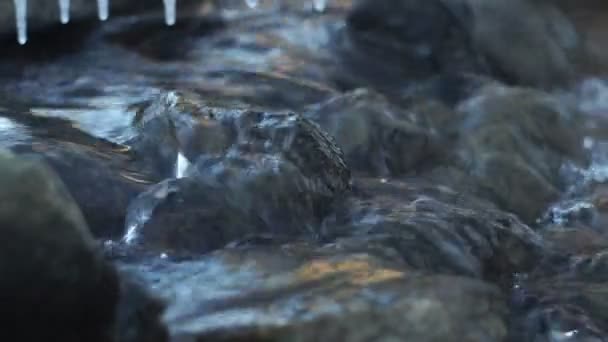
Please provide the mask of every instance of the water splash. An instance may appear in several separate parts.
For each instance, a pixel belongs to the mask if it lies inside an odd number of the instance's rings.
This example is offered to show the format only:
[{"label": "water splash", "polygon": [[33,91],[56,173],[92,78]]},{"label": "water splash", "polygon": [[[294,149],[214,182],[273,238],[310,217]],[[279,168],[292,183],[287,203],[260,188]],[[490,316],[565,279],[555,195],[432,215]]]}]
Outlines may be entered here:
[{"label": "water splash", "polygon": [[108,19],[109,15],[109,0],[97,0],[98,10],[98,14],[99,20],[104,21]]},{"label": "water splash", "polygon": [[584,112],[590,114],[608,116],[608,82],[598,78],[589,78],[582,82],[578,91],[578,98],[577,100],[579,109]]},{"label": "water splash", "polygon": [[27,41],[27,0],[13,0],[15,9],[16,25],[18,40],[19,44],[24,45]]},{"label": "water splash", "polygon": [[164,7],[165,21],[166,25],[171,26],[175,25],[176,19],[176,0],[163,0]]},{"label": "water splash", "polygon": [[553,224],[561,226],[566,225],[570,220],[574,216],[579,215],[582,211],[593,209],[594,207],[593,203],[586,201],[580,200],[576,200],[570,202],[560,203],[550,208],[548,214],[549,218]]},{"label": "water splash", "polygon": [[175,177],[179,179],[184,177],[186,170],[189,167],[190,163],[186,157],[180,152],[178,152],[176,163],[176,168]]},{"label": "water splash", "polygon": [[59,0],[60,20],[61,24],[66,24],[69,22],[70,18],[70,0]]},{"label": "water splash", "polygon": [[126,232],[122,238],[122,242],[128,245],[134,245],[139,242],[142,228],[151,217],[157,205],[170,194],[175,192],[177,189],[174,184],[175,179],[169,179],[162,182],[157,185],[154,193],[149,197],[144,200],[138,201],[129,206],[125,224]]},{"label": "water splash", "polygon": [[550,333],[549,340],[552,342],[558,342],[571,341],[577,338],[578,332],[578,330],[572,330],[568,331],[551,331]]}]

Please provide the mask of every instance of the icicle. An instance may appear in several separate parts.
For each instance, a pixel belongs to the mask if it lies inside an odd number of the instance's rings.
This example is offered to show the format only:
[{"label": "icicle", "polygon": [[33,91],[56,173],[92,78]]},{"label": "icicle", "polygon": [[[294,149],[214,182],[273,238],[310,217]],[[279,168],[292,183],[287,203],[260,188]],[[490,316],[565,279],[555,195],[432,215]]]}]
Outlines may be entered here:
[{"label": "icicle", "polygon": [[18,39],[19,44],[24,45],[27,41],[27,0],[13,0],[15,8],[16,24]]},{"label": "icicle", "polygon": [[313,0],[313,7],[315,11],[322,12],[326,9],[327,1],[328,0]]},{"label": "icicle", "polygon": [[62,24],[66,24],[68,23],[70,19],[69,14],[70,16],[70,0],[59,0],[60,18],[60,20]]},{"label": "icicle", "polygon": [[98,10],[98,14],[99,20],[104,21],[108,19],[109,15],[109,0],[97,0]]},{"label": "icicle", "polygon": [[176,20],[176,0],[163,0],[164,6],[165,19],[166,25],[171,26],[175,24]]},{"label": "icicle", "polygon": [[245,0],[247,6],[252,9],[256,8],[258,4],[258,0]]}]

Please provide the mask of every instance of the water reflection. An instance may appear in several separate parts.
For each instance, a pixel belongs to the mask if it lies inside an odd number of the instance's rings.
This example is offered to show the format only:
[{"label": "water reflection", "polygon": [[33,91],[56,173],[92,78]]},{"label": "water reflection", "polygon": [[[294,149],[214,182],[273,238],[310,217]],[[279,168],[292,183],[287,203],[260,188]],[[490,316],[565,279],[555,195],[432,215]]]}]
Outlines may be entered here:
[{"label": "water reflection", "polygon": [[0,147],[4,148],[8,148],[16,145],[20,143],[24,143],[30,141],[30,135],[26,127],[11,120],[0,116]]}]

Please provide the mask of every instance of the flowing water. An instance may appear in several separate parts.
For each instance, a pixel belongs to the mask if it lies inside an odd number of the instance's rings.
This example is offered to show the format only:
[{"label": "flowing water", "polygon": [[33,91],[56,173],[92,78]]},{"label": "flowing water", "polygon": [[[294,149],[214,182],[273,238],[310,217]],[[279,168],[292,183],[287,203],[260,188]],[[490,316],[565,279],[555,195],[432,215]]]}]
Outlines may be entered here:
[{"label": "flowing water", "polygon": [[[166,90],[185,89],[205,98],[232,104],[236,108],[250,108],[271,111],[312,112],[327,105],[327,101],[350,89],[340,81],[344,69],[337,57],[333,39],[344,30],[344,17],[349,5],[317,0],[308,5],[285,3],[281,6],[269,1],[249,1],[193,15],[176,15],[176,1],[164,0],[165,13],[128,17],[109,16],[107,1],[98,0],[99,19],[108,21],[102,25],[85,28],[75,43],[79,47],[44,58],[33,58],[43,42],[30,42],[22,47],[10,47],[10,53],[0,59],[0,109],[5,113],[27,110],[35,117],[65,118],[73,126],[93,136],[118,144],[127,144],[139,134],[133,123],[140,105]],[[341,311],[342,303],[324,304],[318,312],[306,296],[291,295],[290,278],[263,273],[275,269],[283,271],[297,265],[302,279],[315,280],[315,273],[323,273],[325,269],[317,265],[308,270],[301,263],[307,252],[294,252],[282,260],[276,260],[262,252],[244,256],[213,254],[184,261],[176,260],[169,249],[144,258],[123,250],[119,239],[105,243],[109,250],[113,247],[122,268],[139,274],[145,283],[171,302],[166,317],[175,336],[196,330],[208,330],[257,324],[279,326],[296,319],[308,319]],[[608,137],[600,134],[608,121],[608,81],[591,77],[568,91],[555,92],[554,97],[565,104],[574,105],[583,115],[589,135],[581,142],[592,158],[587,167],[565,162],[562,166],[563,177],[568,183],[565,192],[538,217],[535,229],[542,235],[559,234],[573,228],[591,234],[591,240],[606,239],[608,218],[608,190],[603,185],[608,179]],[[535,311],[530,309],[528,300],[539,291],[534,272],[515,275],[512,288],[513,312],[523,318],[522,329],[521,341],[536,341]],[[601,341],[608,338],[594,323],[566,323],[556,318],[556,325],[544,327],[546,341]],[[0,147],[11,147],[29,139],[29,127],[10,115],[0,116]],[[290,289],[276,294],[286,299],[271,310],[261,310],[256,302],[232,303],[230,299],[242,293],[261,288],[271,291],[282,286]],[[354,217],[355,225],[363,231],[393,218],[379,205]],[[468,266],[472,255],[461,252],[459,243],[435,242],[453,261],[456,269],[477,270]],[[601,248],[564,262],[553,264],[564,276],[582,265],[582,257],[601,264]],[[18,43],[26,44],[26,0],[16,1]],[[190,162],[185,154],[179,151],[173,178],[187,178]],[[379,306],[392,301],[390,293],[363,292],[357,295]],[[402,211],[434,205],[431,198],[415,196],[407,209],[390,199]],[[358,274],[371,261],[355,259],[355,263],[337,264],[337,268]],[[374,179],[374,189],[383,189],[396,182],[404,189],[410,186],[382,176]],[[69,1],[60,0],[60,22],[69,23]],[[438,229],[436,233],[413,232],[439,241],[449,234]],[[121,241],[134,241],[135,231],[126,227]],[[368,278],[402,276],[385,270]],[[441,188],[439,197],[456,198],[450,191]],[[602,321],[601,315],[586,312],[590,320]],[[265,301],[263,292],[250,301]],[[566,298],[574,288],[561,290]],[[556,289],[555,301],[559,302],[561,291]],[[204,318],[191,318],[197,313],[204,312]],[[389,153],[381,148],[376,154]],[[202,308],[197,303],[214,306]]]}]

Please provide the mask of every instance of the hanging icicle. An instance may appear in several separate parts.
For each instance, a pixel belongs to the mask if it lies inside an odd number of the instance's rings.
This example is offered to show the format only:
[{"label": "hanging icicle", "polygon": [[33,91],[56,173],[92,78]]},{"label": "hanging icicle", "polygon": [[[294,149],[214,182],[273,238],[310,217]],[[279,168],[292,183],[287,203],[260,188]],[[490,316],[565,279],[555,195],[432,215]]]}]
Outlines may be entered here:
[{"label": "hanging icicle", "polygon": [[166,25],[171,26],[175,24],[176,20],[176,0],[163,0],[164,8],[165,19]]},{"label": "hanging icicle", "polygon": [[27,0],[13,0],[15,9],[15,14],[17,35],[19,44],[24,45],[27,41]]},{"label": "hanging icicle", "polygon": [[60,21],[62,24],[66,24],[69,22],[70,18],[70,0],[59,0]]},{"label": "hanging icicle", "polygon": [[104,21],[108,19],[109,15],[109,0],[97,0],[98,10],[98,14],[99,20]]},{"label": "hanging icicle", "polygon": [[322,12],[325,11],[327,3],[327,0],[313,0],[313,6],[314,10],[318,12]]}]

